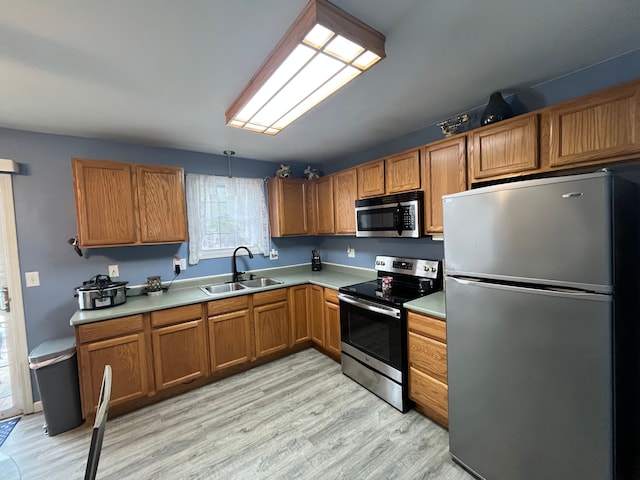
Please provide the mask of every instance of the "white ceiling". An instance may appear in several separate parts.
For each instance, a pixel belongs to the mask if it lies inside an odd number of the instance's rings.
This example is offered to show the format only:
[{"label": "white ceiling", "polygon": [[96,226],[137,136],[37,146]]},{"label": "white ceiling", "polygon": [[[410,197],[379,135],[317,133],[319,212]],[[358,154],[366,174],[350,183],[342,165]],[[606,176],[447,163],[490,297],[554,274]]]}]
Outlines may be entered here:
[{"label": "white ceiling", "polygon": [[225,111],[306,4],[306,0],[59,0],[51,3],[40,0],[0,0],[0,126],[26,130],[99,138],[220,154],[229,147],[238,157],[276,161],[320,162],[363,150],[487,103],[488,95],[496,89],[513,92],[640,48],[640,6],[638,0],[334,0],[335,4],[386,35],[386,59],[274,137],[225,127]]}]

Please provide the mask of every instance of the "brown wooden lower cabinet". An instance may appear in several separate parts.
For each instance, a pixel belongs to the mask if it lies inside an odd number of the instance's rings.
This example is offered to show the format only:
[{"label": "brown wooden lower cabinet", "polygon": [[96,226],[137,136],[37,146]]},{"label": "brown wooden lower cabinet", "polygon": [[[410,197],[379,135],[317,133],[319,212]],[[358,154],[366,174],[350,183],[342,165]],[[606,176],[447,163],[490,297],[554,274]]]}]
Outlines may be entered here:
[{"label": "brown wooden lower cabinet", "polygon": [[287,289],[283,289],[253,294],[254,307],[253,311],[255,324],[256,356],[258,358],[289,348],[289,319],[287,297]]},{"label": "brown wooden lower cabinet", "polygon": [[324,347],[325,343],[324,309],[324,288],[317,285],[311,285],[310,288],[309,310],[311,327],[311,337],[314,343]]},{"label": "brown wooden lower cabinet", "polygon": [[87,417],[95,413],[105,365],[111,365],[113,377],[110,405],[114,406],[147,396],[153,388],[152,379],[149,375],[149,359],[142,314],[106,321],[76,326],[76,341],[78,345],[78,356],[83,417]]},{"label": "brown wooden lower cabinet", "polygon": [[246,295],[217,301],[208,302],[207,306],[208,312],[208,331],[210,351],[210,360],[211,370],[216,372],[229,367],[250,362],[253,356],[252,352],[251,331],[250,324],[251,320],[250,303],[250,296]]},{"label": "brown wooden lower cabinet", "polygon": [[340,358],[341,354],[340,314],[339,304],[337,296],[337,291],[325,288],[324,291],[325,304],[324,313],[325,335],[325,348],[337,358]]},{"label": "brown wooden lower cabinet", "polygon": [[291,334],[290,337],[290,346],[292,346],[311,339],[311,334],[309,312],[309,307],[310,285],[300,285],[288,288],[288,296],[290,323]]},{"label": "brown wooden lower cabinet", "polygon": [[426,415],[444,426],[448,426],[448,399],[447,366],[446,325],[444,320],[409,311],[408,316],[408,352],[409,374],[409,398],[415,402],[418,408]]},{"label": "brown wooden lower cabinet", "polygon": [[151,322],[153,329],[151,330],[156,388],[160,390],[184,383],[190,382],[198,378],[207,376],[209,372],[209,366],[206,342],[206,329],[202,305],[197,304],[187,306],[151,312]]}]

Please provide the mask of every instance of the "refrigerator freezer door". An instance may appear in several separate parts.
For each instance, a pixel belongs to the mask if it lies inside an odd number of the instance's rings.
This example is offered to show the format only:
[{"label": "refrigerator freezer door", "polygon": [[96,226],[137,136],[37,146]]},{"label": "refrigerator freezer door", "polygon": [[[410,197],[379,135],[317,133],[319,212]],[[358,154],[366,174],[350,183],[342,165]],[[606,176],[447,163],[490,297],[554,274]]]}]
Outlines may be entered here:
[{"label": "refrigerator freezer door", "polygon": [[447,277],[446,284],[450,452],[454,458],[482,478],[493,480],[564,480],[568,479],[597,480],[611,479],[613,474],[613,447],[612,302],[608,295],[581,293],[565,293],[461,280]]},{"label": "refrigerator freezer door", "polygon": [[526,181],[478,189],[443,197],[444,223],[445,273],[518,282],[553,285],[605,293],[612,292],[612,209],[611,205],[612,177],[606,172],[593,174]]}]

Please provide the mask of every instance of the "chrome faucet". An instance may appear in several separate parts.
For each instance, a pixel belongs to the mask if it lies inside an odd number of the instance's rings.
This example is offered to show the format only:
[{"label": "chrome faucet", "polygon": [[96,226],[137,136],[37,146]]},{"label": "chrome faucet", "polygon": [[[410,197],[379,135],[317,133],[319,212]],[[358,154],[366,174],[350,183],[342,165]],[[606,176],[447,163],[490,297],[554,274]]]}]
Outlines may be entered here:
[{"label": "chrome faucet", "polygon": [[245,246],[240,246],[235,249],[233,253],[232,260],[233,274],[232,281],[235,282],[239,281],[240,276],[244,274],[246,272],[240,272],[237,270],[236,259],[236,253],[241,249],[245,249],[248,253],[250,259],[252,259],[253,255],[251,251]]}]

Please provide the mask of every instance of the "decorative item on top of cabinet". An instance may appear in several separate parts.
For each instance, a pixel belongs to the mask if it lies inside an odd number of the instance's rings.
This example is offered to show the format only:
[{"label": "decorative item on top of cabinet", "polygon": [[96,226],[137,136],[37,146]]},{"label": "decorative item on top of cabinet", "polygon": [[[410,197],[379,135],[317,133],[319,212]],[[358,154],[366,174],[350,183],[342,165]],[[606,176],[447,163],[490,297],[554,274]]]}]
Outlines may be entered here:
[{"label": "decorative item on top of cabinet", "polygon": [[421,185],[420,178],[419,149],[413,149],[385,158],[385,193],[389,194],[405,192],[419,189]]},{"label": "decorative item on top of cabinet", "polygon": [[167,167],[131,164],[120,162],[73,158],[72,165],[78,234],[78,247],[84,248],[147,244],[178,243],[187,241],[186,207],[184,191],[183,169],[175,167]]},{"label": "decorative item on top of cabinet", "polygon": [[148,355],[143,314],[131,316],[76,326],[76,342],[78,346],[78,365],[83,416],[87,418],[94,414],[98,403],[104,366],[108,364],[112,367],[113,375],[110,408],[137,399],[146,397],[153,392],[153,379],[149,374],[151,360]]},{"label": "decorative item on top of cabinet", "polygon": [[417,408],[429,417],[446,427],[448,423],[447,347],[446,342],[446,322],[442,320],[408,311],[408,351],[409,373],[409,398],[417,403]]},{"label": "decorative item on top of cabinet", "polygon": [[308,180],[301,179],[276,177],[268,179],[269,213],[271,236],[278,237],[300,235],[308,235],[307,188]]},{"label": "decorative item on top of cabinet", "polygon": [[467,159],[466,154],[466,136],[457,136],[456,138],[446,139],[426,145],[423,149],[421,156],[421,168],[425,202],[424,201],[425,234],[437,234],[443,232],[442,196],[448,194],[455,193],[466,190]]},{"label": "decorative item on top of cabinet", "polygon": [[202,303],[151,312],[151,330],[156,388],[160,390],[184,383],[188,383],[198,378],[207,376],[209,372],[209,367],[206,339],[206,329]]},{"label": "decorative item on top of cabinet", "polygon": [[640,154],[640,79],[609,89],[605,90],[554,106],[543,111],[541,139],[543,162],[553,169],[594,164],[609,160],[621,160],[635,158]]},{"label": "decorative item on top of cabinet", "polygon": [[469,139],[469,161],[470,183],[491,179],[507,177],[519,174],[534,173],[539,165],[538,129],[539,117],[538,113],[530,113],[507,120],[473,130],[468,133]]},{"label": "decorative item on top of cabinet", "polygon": [[458,116],[448,119],[437,124],[441,129],[445,137],[448,137],[461,132],[465,130],[463,129],[468,126],[463,127],[463,124],[467,123],[470,119],[468,114],[463,114]]},{"label": "decorative item on top of cabinet", "polygon": [[357,198],[357,174],[355,168],[352,168],[333,174],[333,185],[335,216],[335,233],[339,235],[355,235],[356,228],[355,221],[355,202]]},{"label": "decorative item on top of cabinet", "polygon": [[253,294],[253,311],[255,327],[255,356],[259,358],[288,348],[290,344],[289,315],[287,297],[287,288],[267,291]]},{"label": "decorative item on top of cabinet", "polygon": [[385,168],[384,159],[373,161],[356,167],[357,173],[357,192],[359,200],[360,199],[373,196],[385,195]]},{"label": "decorative item on top of cabinet", "polygon": [[237,365],[249,363],[254,356],[252,352],[251,329],[251,295],[243,295],[225,299],[208,302],[207,306],[208,316],[208,328],[211,371],[216,372]]},{"label": "decorative item on top of cabinet", "polygon": [[481,115],[480,122],[481,126],[485,126],[491,124],[513,117],[513,112],[510,105],[503,99],[501,92],[495,92],[490,95],[488,103]]}]

